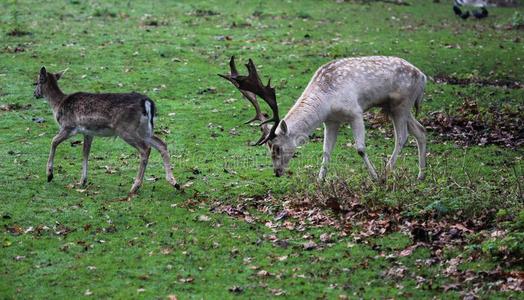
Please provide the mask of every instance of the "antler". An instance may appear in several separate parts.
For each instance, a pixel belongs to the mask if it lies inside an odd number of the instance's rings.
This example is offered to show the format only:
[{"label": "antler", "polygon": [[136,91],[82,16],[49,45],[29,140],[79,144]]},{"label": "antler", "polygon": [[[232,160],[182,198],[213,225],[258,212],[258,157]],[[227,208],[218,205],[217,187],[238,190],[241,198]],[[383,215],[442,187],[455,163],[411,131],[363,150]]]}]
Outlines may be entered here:
[{"label": "antler", "polygon": [[[230,62],[231,75],[218,75],[229,81],[238,88],[243,95],[252,103],[256,111],[256,116],[251,120],[248,123],[254,120],[258,120],[261,121],[261,127],[269,122],[275,122],[268,134],[264,134],[254,145],[261,145],[274,138],[277,126],[280,121],[274,88],[270,86],[270,78],[267,85],[263,86],[253,61],[250,59],[246,66],[248,70],[248,76],[239,75],[236,68],[234,60],[234,56],[232,56]],[[260,108],[256,99],[256,95],[262,98],[270,107],[273,113],[272,118],[268,119],[261,113]]]},{"label": "antler", "polygon": [[[263,122],[267,120],[267,117],[261,112],[259,104],[256,98],[256,94],[248,91],[239,89],[242,94],[253,106],[255,108],[256,114],[253,118],[245,122],[246,125],[256,120]],[[229,75],[225,75],[217,74],[227,80],[231,82],[235,87],[239,88],[239,84],[235,80],[239,75],[235,65],[234,56],[232,56],[230,60],[230,68],[231,70]]]}]

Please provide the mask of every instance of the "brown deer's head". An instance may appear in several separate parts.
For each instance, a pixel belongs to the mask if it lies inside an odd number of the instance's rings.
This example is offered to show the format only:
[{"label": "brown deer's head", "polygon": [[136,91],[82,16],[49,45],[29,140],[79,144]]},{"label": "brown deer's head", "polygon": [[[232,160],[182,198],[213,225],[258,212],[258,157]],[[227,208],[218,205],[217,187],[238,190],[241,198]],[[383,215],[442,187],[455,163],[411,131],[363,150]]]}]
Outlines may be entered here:
[{"label": "brown deer's head", "polygon": [[60,79],[67,70],[67,69],[62,71],[58,73],[48,73],[44,65],[40,70],[36,83],[34,83],[35,87],[34,94],[35,98],[42,98],[48,95],[50,91],[58,89],[57,81]]}]

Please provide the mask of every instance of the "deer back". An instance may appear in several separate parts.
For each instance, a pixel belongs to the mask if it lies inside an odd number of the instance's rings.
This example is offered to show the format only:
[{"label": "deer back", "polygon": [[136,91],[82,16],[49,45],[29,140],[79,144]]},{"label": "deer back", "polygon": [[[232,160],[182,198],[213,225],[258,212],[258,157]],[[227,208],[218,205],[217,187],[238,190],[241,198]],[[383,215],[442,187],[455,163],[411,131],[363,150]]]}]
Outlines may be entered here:
[{"label": "deer back", "polygon": [[297,103],[298,105],[303,98],[308,105],[322,106],[317,103],[311,103],[311,98],[321,101],[332,101],[344,104],[358,105],[364,111],[372,107],[386,105],[391,101],[409,98],[424,89],[426,77],[419,69],[401,58],[380,56],[346,58],[330,62],[319,68],[313,77]]},{"label": "deer back", "polygon": [[136,93],[108,93],[96,94],[79,92],[69,95],[60,103],[55,116],[58,123],[63,127],[71,127],[76,128],[79,132],[94,135],[106,136],[119,135],[119,132],[134,130],[143,130],[152,132],[153,128],[153,118],[155,114],[155,106],[153,101],[144,95]]}]

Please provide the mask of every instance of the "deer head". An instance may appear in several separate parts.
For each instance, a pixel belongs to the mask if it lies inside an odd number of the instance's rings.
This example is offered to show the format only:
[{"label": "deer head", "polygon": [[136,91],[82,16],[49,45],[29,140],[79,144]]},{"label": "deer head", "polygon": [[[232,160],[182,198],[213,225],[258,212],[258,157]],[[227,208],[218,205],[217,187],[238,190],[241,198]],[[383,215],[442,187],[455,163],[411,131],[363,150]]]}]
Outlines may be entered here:
[{"label": "deer head", "polygon": [[67,69],[57,73],[48,73],[44,65],[40,70],[37,81],[36,80],[34,94],[35,98],[42,98],[48,95],[50,91],[58,90],[57,82],[63,75],[67,70]]}]

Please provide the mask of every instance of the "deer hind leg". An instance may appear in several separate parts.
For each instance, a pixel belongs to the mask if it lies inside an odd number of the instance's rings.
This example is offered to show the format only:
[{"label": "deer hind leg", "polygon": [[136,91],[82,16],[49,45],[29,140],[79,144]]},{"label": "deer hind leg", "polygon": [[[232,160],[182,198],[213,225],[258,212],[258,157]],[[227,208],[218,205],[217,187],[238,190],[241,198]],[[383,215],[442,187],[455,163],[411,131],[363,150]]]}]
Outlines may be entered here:
[{"label": "deer hind leg", "polygon": [[365,129],[364,125],[363,116],[361,115],[354,118],[350,123],[353,133],[355,142],[355,146],[358,153],[363,159],[369,173],[373,179],[373,180],[378,181],[378,177],[375,169],[373,165],[369,159],[365,151],[366,150],[365,143]]},{"label": "deer hind leg", "polygon": [[83,155],[82,174],[80,183],[83,187],[87,184],[88,170],[88,160],[90,152],[91,146],[93,140],[93,136],[89,135],[84,135],[83,150]]},{"label": "deer hind leg", "polygon": [[167,146],[161,139],[153,135],[152,137],[148,139],[148,143],[153,147],[159,151],[162,157],[165,170],[166,174],[166,179],[171,185],[177,189],[180,189],[180,186],[173,175],[172,168],[170,162],[170,158]]},{"label": "deer hind leg", "polygon": [[319,182],[323,181],[327,172],[327,168],[330,160],[332,151],[336,143],[338,132],[341,123],[335,122],[324,122],[324,133],[323,154],[323,158],[321,168],[318,177]]},{"label": "deer hind leg", "polygon": [[147,166],[151,150],[150,146],[144,143],[140,143],[140,145],[137,149],[139,150],[140,158],[139,168],[134,182],[132,187],[130,191],[131,194],[135,194],[137,192],[143,181],[145,170]]},{"label": "deer hind leg", "polygon": [[136,142],[133,146],[139,151],[140,157],[140,161],[138,170],[134,182],[130,191],[130,194],[136,194],[138,190],[142,184],[144,176],[151,150],[150,146],[144,142]]},{"label": "deer hind leg", "polygon": [[391,157],[386,166],[386,171],[390,172],[394,169],[398,156],[400,153],[407,140],[408,134],[408,117],[409,115],[401,111],[402,112],[392,112],[391,117],[393,123],[395,139],[395,147]]},{"label": "deer hind leg", "polygon": [[129,193],[132,194],[136,194],[142,183],[146,167],[147,167],[149,157],[151,148],[149,144],[145,142],[143,138],[135,134],[131,135],[127,134],[120,134],[119,136],[130,145],[137,149],[139,153],[140,157],[140,161],[138,171],[133,184]]},{"label": "deer hind leg", "polygon": [[408,121],[408,128],[409,132],[415,136],[417,143],[419,159],[419,168],[418,179],[422,181],[425,177],[424,173],[426,166],[426,131],[424,127],[410,114]]},{"label": "deer hind leg", "polygon": [[50,182],[53,178],[53,173],[54,159],[56,151],[58,145],[69,138],[70,137],[75,134],[75,133],[74,129],[70,128],[61,128],[58,134],[53,138],[47,164],[47,181]]}]

